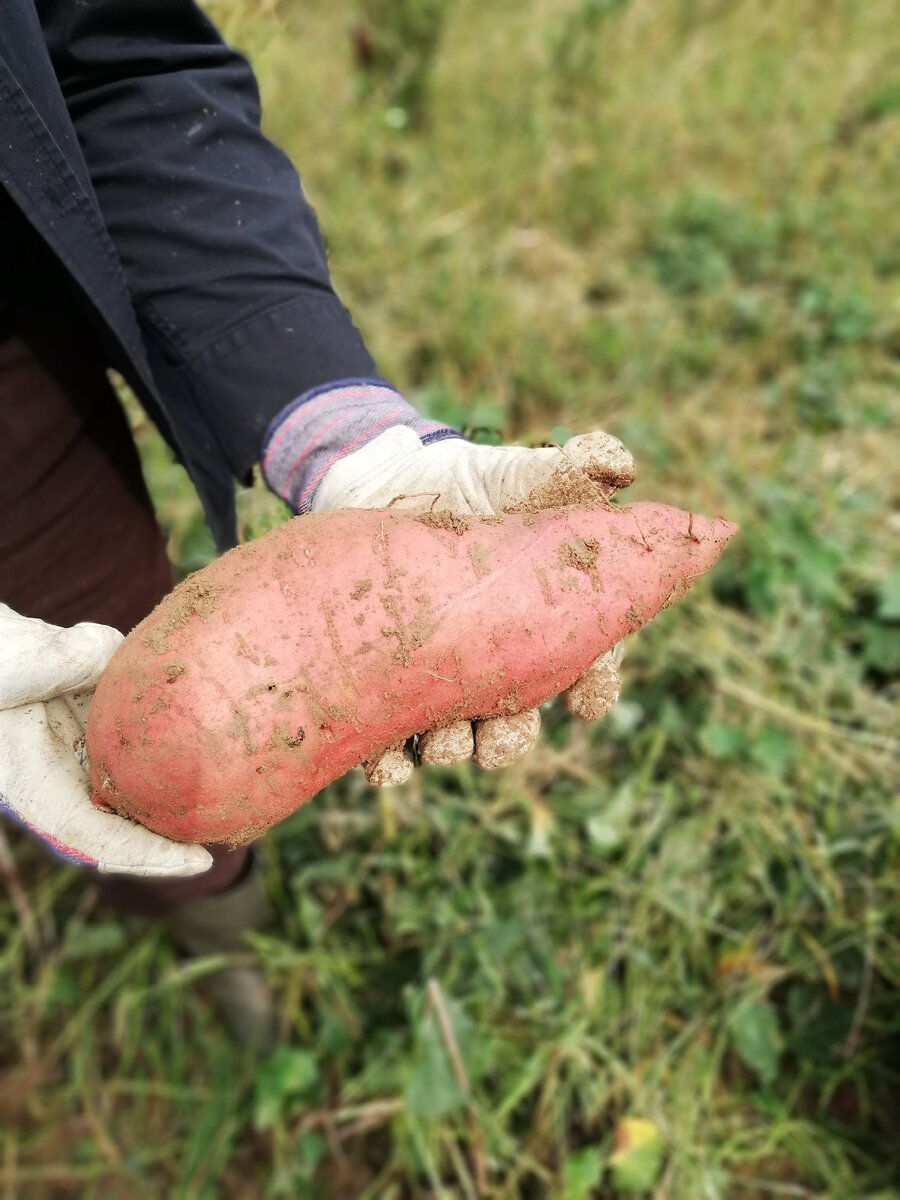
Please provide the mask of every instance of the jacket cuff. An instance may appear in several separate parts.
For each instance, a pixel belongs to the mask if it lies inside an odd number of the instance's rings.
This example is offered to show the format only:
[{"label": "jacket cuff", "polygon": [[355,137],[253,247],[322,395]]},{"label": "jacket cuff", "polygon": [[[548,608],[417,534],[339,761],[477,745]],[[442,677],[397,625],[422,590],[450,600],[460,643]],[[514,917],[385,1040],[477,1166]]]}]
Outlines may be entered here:
[{"label": "jacket cuff", "polygon": [[392,426],[405,426],[417,433],[423,444],[449,437],[462,437],[457,431],[422,416],[386,382],[376,377],[337,380],[308,390],[281,410],[269,425],[263,440],[261,460],[263,476],[267,484],[297,514],[311,511],[318,487],[328,470],[344,456],[360,448]]},{"label": "jacket cuff", "polygon": [[158,319],[153,323],[154,340],[162,338],[163,371],[156,370],[161,387],[166,385],[165,371],[173,371],[187,381],[194,411],[190,418],[199,426],[197,439],[209,459],[214,446],[238,479],[246,478],[259,457],[260,443],[277,414],[296,397],[343,377],[375,377],[376,367],[346,309],[333,294],[309,289],[284,303],[243,320],[200,349],[178,345],[177,332],[167,329]]}]

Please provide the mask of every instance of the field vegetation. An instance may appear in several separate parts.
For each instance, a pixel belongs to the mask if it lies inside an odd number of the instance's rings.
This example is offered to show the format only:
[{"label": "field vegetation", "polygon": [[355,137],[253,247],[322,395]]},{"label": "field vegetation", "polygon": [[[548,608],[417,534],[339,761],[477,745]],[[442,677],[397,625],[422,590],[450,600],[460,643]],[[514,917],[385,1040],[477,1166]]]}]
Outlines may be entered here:
[{"label": "field vegetation", "polygon": [[[0,1077],[0,1179],[3,1197],[353,1198],[759,1200],[900,1199],[900,471],[900,24],[894,0],[301,0],[219,0],[212,12],[258,67],[268,132],[295,160],[326,234],[335,282],[387,376],[424,410],[483,440],[546,444],[597,426],[623,437],[640,465],[632,495],[735,518],[743,532],[717,570],[630,646],[621,704],[596,728],[574,723],[550,705],[540,748],[497,776],[466,767],[421,770],[409,786],[376,793],[354,772],[272,831],[261,847],[277,924],[252,944],[278,995],[282,1046],[263,1064],[246,1064],[228,1042],[201,986],[216,961],[180,964],[163,931],[106,911],[83,873],[58,867],[12,831],[0,912],[0,1008],[7,1066]],[[193,492],[152,428],[135,412],[135,428],[173,559],[184,574],[212,555]],[[255,536],[285,515],[258,485],[239,494],[243,537]]]}]

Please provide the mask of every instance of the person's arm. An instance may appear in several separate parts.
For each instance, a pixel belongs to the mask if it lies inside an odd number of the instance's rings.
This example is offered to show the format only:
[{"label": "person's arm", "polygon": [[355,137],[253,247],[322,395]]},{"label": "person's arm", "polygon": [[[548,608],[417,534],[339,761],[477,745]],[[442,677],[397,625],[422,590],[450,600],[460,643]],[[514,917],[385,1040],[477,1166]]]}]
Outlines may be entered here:
[{"label": "person's arm", "polygon": [[236,476],[241,478],[258,458],[261,439],[272,418],[295,397],[336,380],[377,377],[376,366],[331,285],[322,238],[291,163],[259,132],[260,106],[254,75],[245,59],[226,45],[192,0],[104,0],[86,5],[72,0],[36,0],[51,58],[108,228],[122,262],[143,335],[189,382],[192,396]]},{"label": "person's arm", "polygon": [[[377,375],[374,362],[331,287],[322,239],[289,160],[260,134],[257,86],[247,61],[226,46],[192,0],[108,0],[88,5],[69,0],[37,0],[45,37],[109,231],[122,261],[143,334],[189,382],[193,398],[238,478],[261,456],[267,484],[296,512],[324,506],[317,493],[333,469],[369,476],[374,453],[378,478],[404,477],[403,492],[429,490],[414,481],[437,474],[454,483],[492,477],[490,511],[507,508],[509,473],[493,461],[503,456],[452,449],[457,433],[425,419]],[[413,456],[385,449],[378,437],[401,426],[412,432]],[[605,481],[607,494],[632,478],[629,455],[626,466]],[[608,677],[615,668],[610,659],[592,693],[613,694]],[[440,464],[416,452],[440,451]]]}]

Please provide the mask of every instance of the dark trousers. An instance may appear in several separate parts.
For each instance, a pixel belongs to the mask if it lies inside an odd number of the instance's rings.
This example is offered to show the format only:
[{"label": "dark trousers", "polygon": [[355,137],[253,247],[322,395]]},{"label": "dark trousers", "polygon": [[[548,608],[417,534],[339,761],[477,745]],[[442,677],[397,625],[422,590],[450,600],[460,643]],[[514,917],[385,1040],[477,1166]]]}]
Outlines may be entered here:
[{"label": "dark trousers", "polygon": [[[66,626],[82,621],[104,622],[128,633],[173,585],[172,573],[125,416],[108,380],[92,331],[69,309],[64,320],[22,321],[13,335],[0,338],[0,599],[22,614]],[[143,881],[130,877],[97,876],[103,892],[118,909],[162,915],[186,900],[224,890],[242,875],[248,861],[248,850],[211,847],[215,865],[203,875],[184,880]]]}]

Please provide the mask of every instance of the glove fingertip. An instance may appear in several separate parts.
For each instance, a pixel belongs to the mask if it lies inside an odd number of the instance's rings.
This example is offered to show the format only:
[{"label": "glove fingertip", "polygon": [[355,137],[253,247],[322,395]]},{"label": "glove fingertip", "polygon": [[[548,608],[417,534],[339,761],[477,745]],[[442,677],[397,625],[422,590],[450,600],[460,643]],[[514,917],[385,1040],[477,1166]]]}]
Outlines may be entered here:
[{"label": "glove fingertip", "polygon": [[635,480],[636,470],[632,454],[617,437],[601,430],[590,433],[575,435],[564,444],[564,452],[593,479],[617,490],[628,487]]},{"label": "glove fingertip", "polygon": [[601,719],[613,708],[619,698],[621,683],[618,667],[612,654],[605,654],[592,665],[562,696],[564,703],[572,715],[591,721]]},{"label": "glove fingertip", "polygon": [[407,781],[412,775],[414,768],[414,758],[408,745],[404,743],[399,746],[388,748],[378,758],[365,762],[363,766],[366,779],[370,786],[379,787],[397,786]]},{"label": "glove fingertip", "polygon": [[540,731],[541,719],[539,709],[530,709],[513,715],[490,718],[477,722],[475,728],[475,757],[478,764],[483,770],[496,770],[510,765],[534,747]]},{"label": "glove fingertip", "polygon": [[425,765],[450,765],[470,759],[474,752],[474,732],[470,720],[456,721],[450,725],[430,730],[419,735],[418,747],[420,762]]}]

